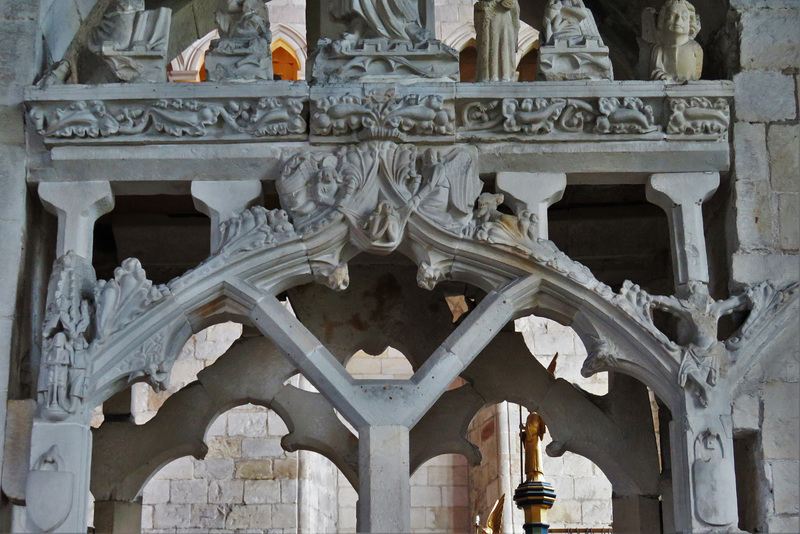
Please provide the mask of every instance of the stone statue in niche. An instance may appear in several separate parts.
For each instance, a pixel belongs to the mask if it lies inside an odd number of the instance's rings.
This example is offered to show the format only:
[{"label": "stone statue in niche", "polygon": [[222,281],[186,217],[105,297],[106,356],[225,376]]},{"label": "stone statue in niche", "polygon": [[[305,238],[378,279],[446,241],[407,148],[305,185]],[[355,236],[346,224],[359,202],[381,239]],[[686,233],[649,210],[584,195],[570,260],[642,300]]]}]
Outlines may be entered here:
[{"label": "stone statue in niche", "polygon": [[548,80],[613,79],[613,71],[609,56],[609,51],[603,42],[591,11],[584,5],[583,0],[548,0],[545,9],[545,16],[543,22],[543,44],[540,48],[540,58],[537,79]]},{"label": "stone statue in niche", "polygon": [[330,20],[343,24],[345,28],[339,37],[327,36],[320,40],[309,61],[312,66],[309,70],[311,82],[335,83],[357,81],[369,81],[390,82],[419,78],[458,80],[458,53],[435,39],[421,21],[419,2],[424,0],[329,0]]},{"label": "stone statue in niche", "polygon": [[154,10],[145,10],[144,0],[112,0],[98,25],[90,31],[86,48],[80,59],[79,81],[85,83],[144,82],[167,82],[166,70],[171,18],[171,9],[161,8]]},{"label": "stone statue in niche", "polygon": [[519,5],[517,0],[479,0],[474,6],[474,20],[476,31],[476,40],[478,52],[476,74],[476,81],[515,81],[517,41],[519,29]]},{"label": "stone statue in niche", "polygon": [[270,24],[268,10],[263,0],[220,0],[216,13],[216,17],[220,38],[212,41],[206,55],[207,80],[214,82],[236,82],[241,83],[273,79]]},{"label": "stone statue in niche", "polygon": [[649,79],[680,83],[699,79],[702,73],[703,59],[703,49],[694,39],[701,29],[700,19],[693,5],[685,0],[668,0],[659,12],[656,23],[654,9],[648,8],[643,12],[642,21],[644,49],[648,43],[652,46],[649,56]]}]

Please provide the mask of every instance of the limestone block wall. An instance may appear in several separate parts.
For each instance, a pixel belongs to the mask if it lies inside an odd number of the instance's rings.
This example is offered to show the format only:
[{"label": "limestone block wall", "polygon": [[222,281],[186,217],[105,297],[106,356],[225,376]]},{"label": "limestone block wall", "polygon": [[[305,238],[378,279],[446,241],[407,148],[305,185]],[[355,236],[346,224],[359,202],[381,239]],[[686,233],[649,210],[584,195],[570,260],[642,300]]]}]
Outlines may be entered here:
[{"label": "limestone block wall", "polygon": [[[735,205],[729,226],[730,249],[734,251],[731,268],[733,283],[756,283],[768,278],[782,284],[800,279],[798,268],[800,245],[800,76],[800,31],[796,22],[800,17],[800,5],[792,0],[731,0],[742,27],[738,63],[740,72],[733,77],[736,94],[735,121],[733,125],[733,182],[732,201]],[[800,532],[800,448],[800,348],[792,346],[777,350],[760,362],[751,372],[734,405],[734,433],[737,476],[749,482],[738,483],[740,512],[744,511],[741,526],[750,531],[769,532]]]}]

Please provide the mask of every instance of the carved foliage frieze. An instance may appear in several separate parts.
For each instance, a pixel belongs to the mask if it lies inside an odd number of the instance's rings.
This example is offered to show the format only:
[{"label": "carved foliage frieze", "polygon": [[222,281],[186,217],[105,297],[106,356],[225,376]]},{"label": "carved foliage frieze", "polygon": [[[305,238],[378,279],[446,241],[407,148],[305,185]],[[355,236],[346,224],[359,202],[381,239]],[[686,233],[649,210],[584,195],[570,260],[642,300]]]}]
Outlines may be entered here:
[{"label": "carved foliage frieze", "polygon": [[306,122],[303,114],[304,98],[276,96],[252,100],[233,99],[224,103],[191,99],[162,99],[150,102],[126,103],[122,101],[105,102],[100,100],[72,102],[63,107],[42,105],[34,105],[29,113],[29,118],[38,133],[47,139],[62,139],[131,137],[198,138],[226,136],[244,136],[258,138],[305,134]]},{"label": "carved foliage frieze", "polygon": [[494,100],[481,99],[460,104],[459,131],[493,134],[501,136],[505,134],[512,138],[548,140],[552,137],[580,134],[584,137],[600,137],[618,134],[649,134],[659,129],[653,106],[636,97],[584,99],[572,98],[541,98],[509,98]]},{"label": "carved foliage frieze", "polygon": [[416,94],[398,95],[394,88],[369,90],[365,88],[361,97],[350,93],[323,97],[312,101],[310,125],[311,135],[330,137],[344,136],[354,134],[361,140],[389,140],[404,141],[410,136],[452,136],[455,132],[455,115],[452,101],[446,101],[444,96],[439,94]]}]

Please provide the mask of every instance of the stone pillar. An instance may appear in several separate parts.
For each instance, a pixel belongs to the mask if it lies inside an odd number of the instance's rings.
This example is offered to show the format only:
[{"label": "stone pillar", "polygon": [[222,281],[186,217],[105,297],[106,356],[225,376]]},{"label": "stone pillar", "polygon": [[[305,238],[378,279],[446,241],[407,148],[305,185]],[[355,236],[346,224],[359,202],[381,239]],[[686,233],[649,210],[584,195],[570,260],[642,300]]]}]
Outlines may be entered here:
[{"label": "stone pillar", "polygon": [[685,397],[686,411],[682,414],[676,414],[669,426],[671,451],[673,500],[676,532],[687,533],[723,532],[728,533],[739,533],[736,481],[733,453],[733,440],[731,404],[726,383],[718,383],[709,399],[708,407],[697,407],[693,394],[686,392]]},{"label": "stone pillar", "polygon": [[220,223],[232,218],[245,209],[259,203],[263,200],[262,185],[259,180],[248,180],[246,181],[193,181],[191,187],[191,192],[195,208],[211,218],[211,254],[215,253],[219,249],[221,238]]},{"label": "stone pillar", "polygon": [[109,182],[101,181],[84,182],[40,183],[38,190],[42,202],[47,210],[58,217],[57,257],[62,257],[70,250],[91,261],[92,254],[94,222],[101,216],[111,211],[114,206],[114,198]]},{"label": "stone pillar", "polygon": [[719,185],[719,173],[698,173],[687,173],[655,174],[650,176],[646,188],[647,200],[659,206],[666,212],[669,224],[675,283],[679,291],[691,282],[700,282],[707,283],[709,279],[708,264],[703,224],[702,205],[716,190]]},{"label": "stone pillar", "polygon": [[95,505],[94,524],[96,534],[124,534],[136,532],[141,532],[142,502],[99,501],[95,501]]},{"label": "stone pillar", "polygon": [[55,422],[36,420],[33,425],[30,467],[26,489],[27,528],[29,532],[75,533],[86,532],[90,482],[92,438],[89,422]]},{"label": "stone pillar", "polygon": [[614,534],[644,534],[661,532],[660,502],[657,497],[640,495],[624,496],[612,495],[613,517]]},{"label": "stone pillar", "polygon": [[368,426],[359,428],[359,466],[360,486],[358,506],[358,531],[374,533],[411,532],[410,511],[409,428],[398,425],[386,426]]},{"label": "stone pillar", "polygon": [[562,198],[566,185],[566,174],[562,173],[520,172],[497,172],[496,179],[496,190],[504,194],[506,204],[517,214],[522,210],[526,210],[537,215],[538,223],[536,227],[536,236],[541,239],[548,239],[548,208]]}]

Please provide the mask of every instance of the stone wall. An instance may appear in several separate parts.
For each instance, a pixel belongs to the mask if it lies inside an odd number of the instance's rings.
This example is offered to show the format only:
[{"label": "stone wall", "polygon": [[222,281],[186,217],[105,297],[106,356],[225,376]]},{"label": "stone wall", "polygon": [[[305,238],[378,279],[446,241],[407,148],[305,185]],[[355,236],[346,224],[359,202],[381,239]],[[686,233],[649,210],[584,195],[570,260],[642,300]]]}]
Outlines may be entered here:
[{"label": "stone wall", "polygon": [[[795,0],[731,0],[731,7],[736,10],[741,26],[739,62],[740,72],[733,77],[736,88],[735,122],[733,128],[734,168],[732,221],[729,227],[733,255],[731,271],[734,284],[759,282],[768,278],[782,284],[800,279],[798,252],[800,248],[800,146],[800,25],[800,6]],[[800,532],[800,490],[798,486],[800,459],[800,356],[798,346],[775,347],[751,372],[734,405],[734,429],[740,510],[746,509],[741,527],[762,532]]]}]

